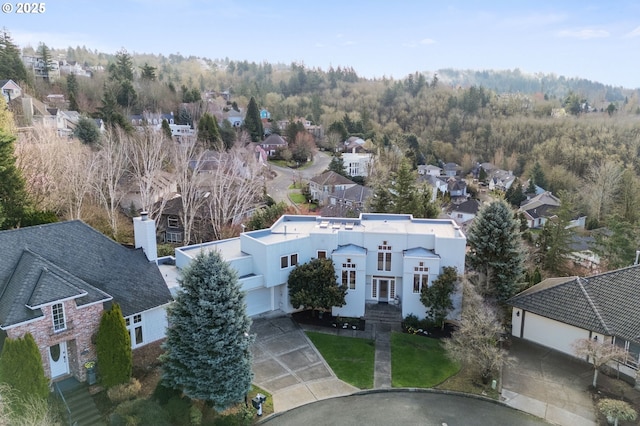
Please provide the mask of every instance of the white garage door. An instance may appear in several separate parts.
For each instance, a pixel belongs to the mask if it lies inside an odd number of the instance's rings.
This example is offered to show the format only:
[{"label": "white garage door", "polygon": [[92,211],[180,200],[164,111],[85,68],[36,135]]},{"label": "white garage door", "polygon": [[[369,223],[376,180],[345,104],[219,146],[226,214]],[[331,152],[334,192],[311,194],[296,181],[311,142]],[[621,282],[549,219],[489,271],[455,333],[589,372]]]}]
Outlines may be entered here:
[{"label": "white garage door", "polygon": [[247,315],[252,316],[267,312],[271,310],[271,290],[267,288],[261,288],[255,290],[249,291],[246,295]]},{"label": "white garage door", "polygon": [[524,327],[523,338],[574,356],[573,349],[571,345],[577,339],[590,337],[588,331],[537,315],[530,312],[526,312],[524,322]]}]

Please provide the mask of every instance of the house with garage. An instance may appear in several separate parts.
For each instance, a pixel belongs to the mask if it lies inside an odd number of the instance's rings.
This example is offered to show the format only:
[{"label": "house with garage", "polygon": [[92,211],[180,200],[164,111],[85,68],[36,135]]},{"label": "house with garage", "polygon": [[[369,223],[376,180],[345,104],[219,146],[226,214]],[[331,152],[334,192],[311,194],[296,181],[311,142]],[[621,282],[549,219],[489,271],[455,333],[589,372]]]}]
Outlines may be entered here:
[{"label": "house with garage", "polygon": [[460,274],[464,273],[466,236],[453,221],[446,219],[418,219],[402,214],[363,214],[356,218],[332,218],[317,216],[284,215],[269,228],[243,233],[236,238],[177,248],[175,254],[176,268],[182,269],[201,253],[218,251],[237,273],[242,287],[246,294],[247,314],[253,315],[296,312],[300,307],[290,305],[287,282],[289,274],[296,266],[317,258],[327,258],[333,261],[336,272],[336,281],[348,286],[345,306],[332,308],[332,314],[356,318],[364,316],[366,304],[392,303],[400,305],[403,317],[412,313],[424,319],[426,309],[420,301],[421,287],[431,285],[445,266],[456,267]]},{"label": "house with garage", "polygon": [[156,263],[155,242],[155,227],[153,221],[143,217],[134,219],[137,249],[125,248],[79,220],[28,227],[0,232],[0,248],[3,254],[0,264],[0,347],[6,338],[19,338],[31,332],[39,348],[45,372],[54,381],[72,376],[83,382],[86,378],[85,362],[96,360],[95,337],[103,311],[109,309],[112,303],[119,303],[131,338],[132,350],[164,338],[167,323],[165,308],[173,300]]},{"label": "house with garage", "polygon": [[358,184],[345,177],[333,171],[327,171],[310,179],[309,184],[309,189],[312,199],[317,200],[322,205],[327,203],[329,195],[330,194],[336,191],[345,190]]},{"label": "house with garage", "polygon": [[626,350],[629,356],[620,364],[620,372],[631,379],[635,380],[640,363],[640,293],[640,264],[587,277],[577,277],[549,278],[511,298],[508,302],[512,307],[512,335],[575,356],[572,345],[575,340],[587,338],[612,343]]}]

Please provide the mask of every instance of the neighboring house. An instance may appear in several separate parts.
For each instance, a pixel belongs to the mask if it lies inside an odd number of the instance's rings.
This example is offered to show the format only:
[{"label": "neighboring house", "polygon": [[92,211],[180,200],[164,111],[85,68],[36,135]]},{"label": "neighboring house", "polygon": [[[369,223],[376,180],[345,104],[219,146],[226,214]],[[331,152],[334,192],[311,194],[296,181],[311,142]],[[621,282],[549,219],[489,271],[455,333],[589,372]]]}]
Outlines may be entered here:
[{"label": "neighboring house", "polygon": [[488,186],[489,190],[500,190],[505,192],[512,186],[516,179],[512,172],[499,169],[493,169],[488,175]]},{"label": "neighboring house", "polygon": [[452,204],[450,208],[447,213],[450,218],[455,221],[458,225],[465,226],[476,217],[478,211],[480,207],[480,202],[475,199],[471,199],[459,204]]},{"label": "neighboring house", "polygon": [[572,233],[571,237],[569,258],[577,265],[587,269],[598,274],[600,265],[600,256],[593,251],[596,244],[596,241],[594,237],[590,235],[581,235],[577,233]]},{"label": "neighboring house", "polygon": [[327,217],[343,217],[348,216],[352,217],[364,212],[365,205],[368,199],[373,194],[370,188],[360,185],[355,185],[347,188],[335,190],[328,195],[328,203],[322,210],[322,216]]},{"label": "neighboring house", "polygon": [[260,110],[260,117],[263,122],[267,121],[271,119],[271,115],[269,111],[268,110],[263,108],[263,109]]},{"label": "neighboring house", "polygon": [[356,185],[356,183],[345,177],[333,171],[328,171],[312,178],[309,183],[309,188],[312,199],[317,200],[320,204],[324,204],[327,202],[329,194],[337,190],[343,190]]},{"label": "neighboring house", "polygon": [[452,220],[415,219],[410,215],[376,214],[361,214],[359,218],[332,218],[288,215],[282,216],[271,228],[243,233],[237,238],[178,248],[175,254],[176,267],[181,269],[189,265],[194,258],[203,252],[216,251],[236,270],[241,285],[246,294],[247,313],[252,316],[279,312],[290,313],[299,309],[290,304],[287,283],[288,275],[297,265],[305,263],[314,258],[328,258],[333,261],[336,271],[336,280],[347,285],[346,306],[332,308],[332,314],[358,318],[364,315],[366,304],[400,302],[403,316],[413,314],[424,319],[426,309],[420,301],[421,288],[432,283],[446,265],[456,267],[460,275],[464,274],[466,237]]},{"label": "neighboring house", "polygon": [[447,180],[447,193],[449,193],[452,198],[466,198],[468,194],[467,193],[467,184],[465,180],[461,178],[451,177]]},{"label": "neighboring house", "polygon": [[458,164],[450,162],[451,163],[445,163],[443,167],[444,175],[448,177],[454,177],[458,175],[462,169]]},{"label": "neighboring house", "polygon": [[268,153],[269,156],[274,156],[279,149],[287,148],[287,142],[278,134],[272,134],[259,143],[263,150]]},{"label": "neighboring house", "polygon": [[173,299],[156,264],[155,241],[147,238],[148,234],[155,238],[154,222],[143,217],[134,219],[137,246],[145,249],[129,249],[117,243],[80,221],[54,223],[0,232],[0,245],[3,255],[0,265],[0,344],[7,338],[19,338],[31,332],[39,348],[46,375],[54,380],[73,376],[82,381],[86,379],[85,362],[96,360],[95,336],[103,312],[113,303],[120,304],[131,338],[132,349],[164,338],[167,323],[165,308]]},{"label": "neighboring house", "polygon": [[418,165],[417,170],[419,175],[441,176],[443,169],[439,167],[432,165]]},{"label": "neighboring house", "polygon": [[638,315],[640,303],[640,264],[629,267],[584,278],[578,277],[549,278],[511,298],[508,302],[513,308],[512,315],[512,335],[575,356],[571,345],[577,339],[589,338],[612,343],[625,349],[629,356],[620,366],[620,372],[635,380],[640,361],[640,323]]},{"label": "neighboring house", "polygon": [[[183,208],[183,200],[181,195],[176,193],[164,200],[158,201],[154,206],[154,210],[159,212],[157,223],[156,235],[159,242],[174,244],[188,244],[188,241],[184,241]],[[207,241],[213,238],[212,228],[209,222],[209,213],[207,205],[202,205],[195,215],[191,232],[191,241]]]},{"label": "neighboring house", "polygon": [[373,156],[371,153],[361,152],[360,153],[356,152],[354,147],[354,152],[344,152],[341,156],[345,170],[349,176],[353,177],[358,176],[368,176],[373,162]]},{"label": "neighboring house", "polygon": [[23,56],[22,59],[25,66],[28,70],[31,70],[36,78],[46,78],[52,82],[60,78],[60,73],[59,62],[50,59],[47,65],[42,57],[36,56]]},{"label": "neighboring house", "polygon": [[555,212],[560,205],[560,200],[550,192],[545,192],[528,200],[523,204],[521,206],[518,211],[524,214],[529,228],[541,228],[548,219],[555,216]]},{"label": "neighboring house", "polygon": [[419,183],[424,183],[434,188],[435,193],[433,198],[432,196],[432,201],[435,200],[435,194],[440,193],[445,194],[448,190],[448,184],[447,180],[437,176],[429,174],[425,174],[423,175],[419,175],[417,181]]},{"label": "neighboring house", "polygon": [[0,89],[7,103],[21,96],[22,94],[21,88],[14,81],[9,79],[10,80],[0,80]]}]

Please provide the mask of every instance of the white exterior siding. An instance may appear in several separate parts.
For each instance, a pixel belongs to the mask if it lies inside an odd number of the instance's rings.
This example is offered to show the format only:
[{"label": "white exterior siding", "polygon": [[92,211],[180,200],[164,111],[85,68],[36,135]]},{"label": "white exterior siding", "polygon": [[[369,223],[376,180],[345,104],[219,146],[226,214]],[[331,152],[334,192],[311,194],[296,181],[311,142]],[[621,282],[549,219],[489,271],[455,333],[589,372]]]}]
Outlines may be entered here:
[{"label": "white exterior siding", "polygon": [[[167,305],[149,310],[137,315],[141,315],[141,322],[137,323],[133,322],[136,315],[127,318],[130,322],[130,326],[127,327],[130,332],[132,348],[140,347],[166,337],[167,320],[166,311]],[[136,341],[136,333],[135,329],[138,327],[142,327],[142,341],[138,343]]]},{"label": "white exterior siding", "polygon": [[[578,339],[594,337],[586,330],[557,321],[529,312],[524,312],[514,309],[513,314],[514,318],[512,335],[523,338],[570,355],[575,356],[572,346],[573,342]],[[516,311],[522,312],[518,318]]]},{"label": "white exterior siding", "polygon": [[[413,313],[422,319],[425,315],[425,308],[419,302],[419,295],[413,294],[413,264],[419,261],[429,262],[430,281],[439,275],[443,266],[455,266],[460,274],[464,273],[466,237],[452,220],[414,219],[409,215],[362,214],[359,218],[329,218],[306,216],[283,216],[269,229],[243,233],[238,238],[178,248],[176,252],[176,267],[183,268],[202,251],[217,250],[239,274],[243,289],[247,292],[247,309],[251,316],[274,310],[292,312],[298,309],[289,304],[287,284],[288,275],[296,266],[291,264],[291,255],[297,256],[297,266],[317,257],[319,251],[325,251],[328,258],[333,260],[337,275],[336,280],[341,281],[342,266],[349,257],[356,266],[356,288],[348,291],[345,307],[333,308],[334,315],[357,317],[364,316],[365,302],[392,301],[394,296],[407,297],[402,315]],[[436,260],[422,258],[408,262],[404,256],[405,250],[427,250]],[[373,282],[380,279],[388,281],[387,297],[373,296]],[[385,252],[385,265],[378,270],[378,252]],[[390,268],[386,268],[387,254],[391,255]],[[286,267],[281,268],[283,256],[287,258]]]}]

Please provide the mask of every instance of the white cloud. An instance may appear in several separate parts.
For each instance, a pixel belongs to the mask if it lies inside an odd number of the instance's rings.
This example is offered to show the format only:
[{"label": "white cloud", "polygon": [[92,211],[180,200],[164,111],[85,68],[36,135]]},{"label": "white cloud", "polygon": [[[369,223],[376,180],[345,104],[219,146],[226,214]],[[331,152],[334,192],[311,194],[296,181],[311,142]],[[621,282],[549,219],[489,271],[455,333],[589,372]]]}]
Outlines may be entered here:
[{"label": "white cloud", "polygon": [[609,32],[604,30],[588,29],[581,30],[563,30],[558,32],[557,35],[564,38],[575,38],[585,40],[593,39],[598,38],[606,38],[610,36]]},{"label": "white cloud", "polygon": [[626,38],[640,37],[640,26],[638,27],[637,27],[633,30],[625,35]]},{"label": "white cloud", "polygon": [[509,17],[503,20],[504,25],[521,28],[525,27],[527,28],[544,26],[561,22],[566,20],[566,16],[559,14],[543,14],[536,13],[522,16]]},{"label": "white cloud", "polygon": [[425,38],[419,41],[421,42],[418,42],[422,45],[431,45],[436,43],[435,40],[429,38]]}]

